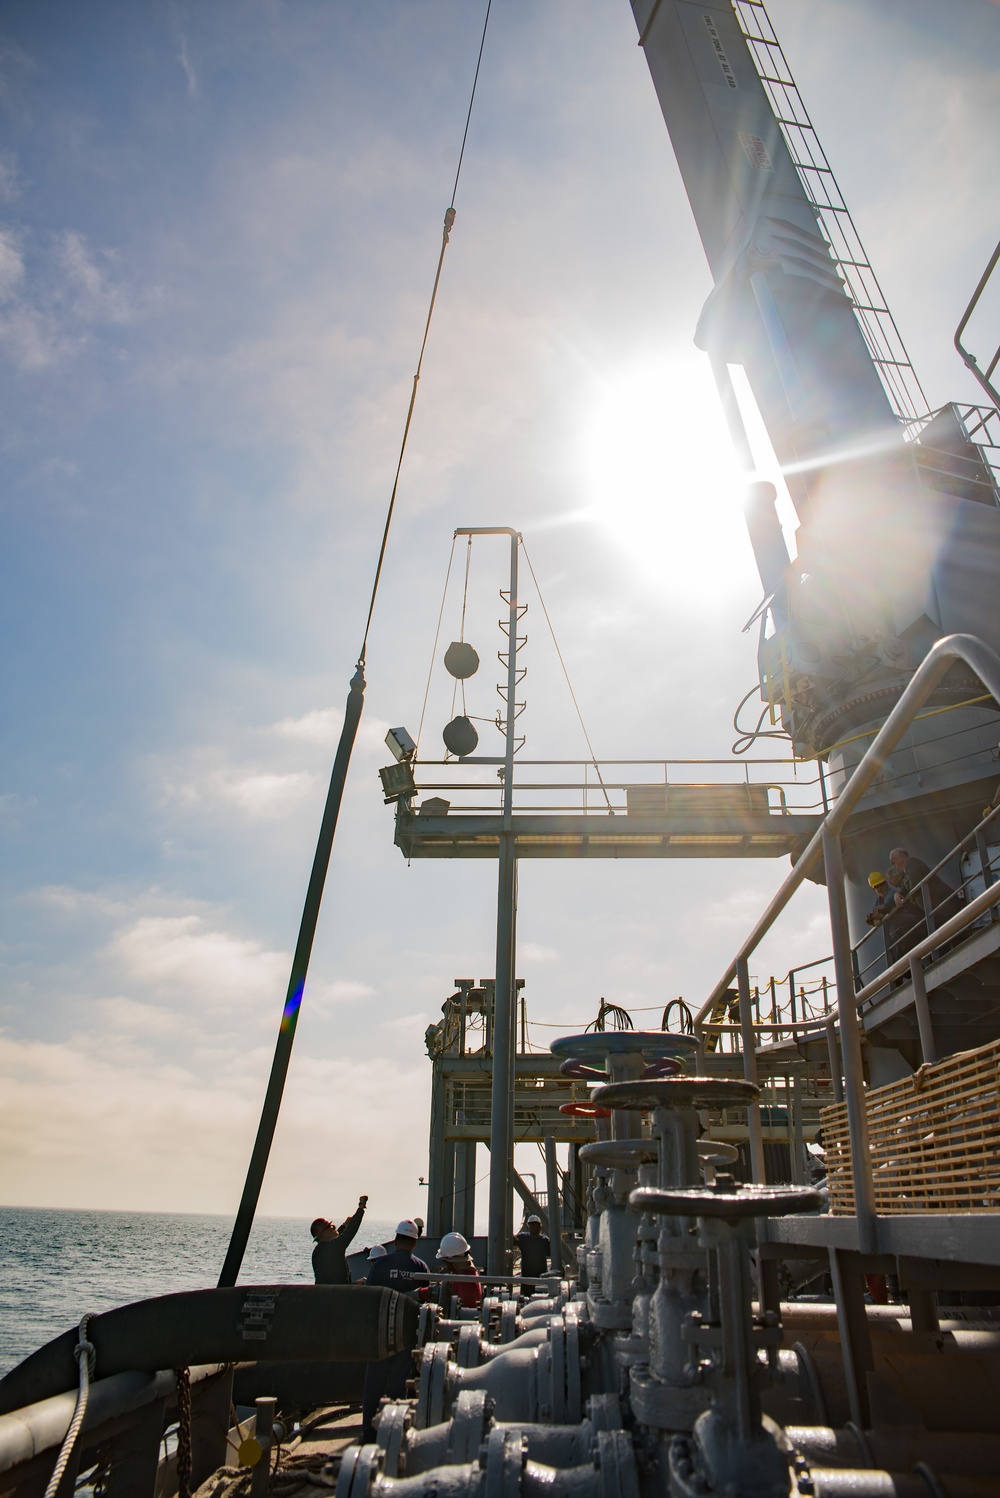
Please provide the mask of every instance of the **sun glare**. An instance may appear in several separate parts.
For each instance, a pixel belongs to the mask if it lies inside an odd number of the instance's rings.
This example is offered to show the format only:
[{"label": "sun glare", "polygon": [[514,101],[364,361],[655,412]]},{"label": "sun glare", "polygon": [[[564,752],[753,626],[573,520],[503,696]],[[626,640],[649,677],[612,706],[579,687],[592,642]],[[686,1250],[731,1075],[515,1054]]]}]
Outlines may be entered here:
[{"label": "sun glare", "polygon": [[747,573],[747,551],[741,509],[742,483],[710,370],[702,355],[650,362],[622,369],[603,382],[595,392],[581,444],[584,486],[591,514],[641,566],[684,593],[712,591]]}]

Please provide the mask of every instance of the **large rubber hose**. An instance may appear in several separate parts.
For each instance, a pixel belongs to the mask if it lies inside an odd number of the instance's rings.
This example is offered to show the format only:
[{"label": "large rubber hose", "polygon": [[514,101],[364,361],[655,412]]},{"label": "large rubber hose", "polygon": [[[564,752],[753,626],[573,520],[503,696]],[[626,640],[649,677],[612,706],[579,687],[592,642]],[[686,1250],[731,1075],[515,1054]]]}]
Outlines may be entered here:
[{"label": "large rubber hose", "polygon": [[[150,1371],[210,1363],[242,1362],[252,1355],[272,1361],[377,1361],[416,1344],[419,1306],[409,1297],[381,1287],[277,1285],[185,1292],[132,1303],[91,1318],[88,1337],[96,1349],[96,1379],[131,1370]],[[74,1328],[37,1350],[0,1380],[0,1415],[76,1387],[77,1373],[74,1349],[79,1338]]]}]

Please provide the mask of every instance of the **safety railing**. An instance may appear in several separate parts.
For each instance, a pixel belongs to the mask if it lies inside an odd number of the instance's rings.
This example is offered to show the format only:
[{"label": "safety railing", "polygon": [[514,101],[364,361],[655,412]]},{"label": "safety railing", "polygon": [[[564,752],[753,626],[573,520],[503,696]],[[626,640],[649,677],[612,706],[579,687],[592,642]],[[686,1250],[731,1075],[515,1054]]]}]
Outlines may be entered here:
[{"label": "safety railing", "polygon": [[[926,935],[935,932],[962,907],[1000,879],[1000,806],[991,811],[917,883],[898,890],[890,885],[893,902],[879,924],[856,944],[853,951],[855,985],[859,989],[867,986]],[[1000,910],[993,906],[982,919],[988,922],[1000,919]],[[971,937],[974,929],[967,922],[961,929],[961,939]],[[933,892],[938,884],[946,885],[947,892],[935,901]],[[950,884],[947,876],[954,877],[957,869],[955,884]],[[934,945],[933,954],[938,955],[939,946]]]},{"label": "safety railing", "polygon": [[[953,662],[962,661],[977,675],[987,692],[1000,702],[1000,657],[979,638],[959,633],[937,641],[919,666],[889,716],[804,851],[748,935],[696,1017],[696,1029],[702,1029],[736,977],[737,981],[744,1075],[756,1084],[758,1069],[751,1008],[749,959],[809,873],[822,860],[825,871],[833,946],[833,965],[838,994],[836,1011],[826,1022],[830,1032],[837,1025],[855,1190],[859,1249],[875,1253],[877,1242],[874,1185],[870,1168],[858,1005],[867,994],[856,990],[849,927],[841,836],[847,820]],[[907,968],[916,986],[922,973],[920,957],[949,940],[1000,901],[1000,885],[993,884],[874,982],[874,993]],[[758,1107],[748,1109],[752,1169],[756,1180],[764,1180],[763,1140]]]},{"label": "safety railing", "polygon": [[[683,759],[516,760],[513,786],[515,810],[522,813],[631,816],[676,814],[686,816],[706,811],[723,815],[747,812],[778,816],[822,814],[828,804],[823,765],[786,758],[762,758],[734,764],[733,760]],[[452,813],[494,815],[500,811],[504,787],[495,769],[504,765],[501,756],[476,755],[463,760],[414,761],[415,797],[446,798]],[[478,778],[487,766],[493,772],[490,778]]]}]

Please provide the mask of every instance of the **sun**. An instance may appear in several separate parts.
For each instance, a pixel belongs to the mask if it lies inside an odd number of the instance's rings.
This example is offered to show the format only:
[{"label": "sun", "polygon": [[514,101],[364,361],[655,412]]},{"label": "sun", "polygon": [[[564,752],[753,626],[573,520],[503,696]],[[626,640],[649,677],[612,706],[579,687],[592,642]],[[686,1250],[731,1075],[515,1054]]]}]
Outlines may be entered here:
[{"label": "sun", "polygon": [[745,479],[735,458],[707,358],[694,350],[688,355],[648,359],[622,367],[594,384],[581,435],[581,481],[590,515],[630,554],[641,569],[662,578],[667,585],[685,594],[713,592],[745,577],[752,566],[740,507]]}]

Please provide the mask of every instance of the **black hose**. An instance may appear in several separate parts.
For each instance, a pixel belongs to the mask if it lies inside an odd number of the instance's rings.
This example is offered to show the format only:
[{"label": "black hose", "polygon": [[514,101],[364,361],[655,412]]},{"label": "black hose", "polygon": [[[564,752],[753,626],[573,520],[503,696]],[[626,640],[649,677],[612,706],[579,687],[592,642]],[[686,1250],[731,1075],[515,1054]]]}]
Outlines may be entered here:
[{"label": "black hose", "polygon": [[[383,1287],[282,1285],[182,1292],[129,1304],[90,1318],[87,1336],[96,1352],[94,1378],[104,1378],[124,1371],[149,1371],[260,1358],[273,1362],[325,1360],[355,1362],[381,1359],[415,1345],[419,1308],[413,1299]],[[36,1351],[0,1380],[0,1415],[77,1387],[77,1364],[73,1353],[80,1336],[75,1327]]]},{"label": "black hose", "polygon": [[365,679],[360,661],[350,685],[342,731],[334,764],[303,911],[267,1089],[242,1196],[218,1284],[220,1288],[234,1286],[241,1267],[254,1218],[280,1108],[317,923],[351,754],[362,712]]}]

